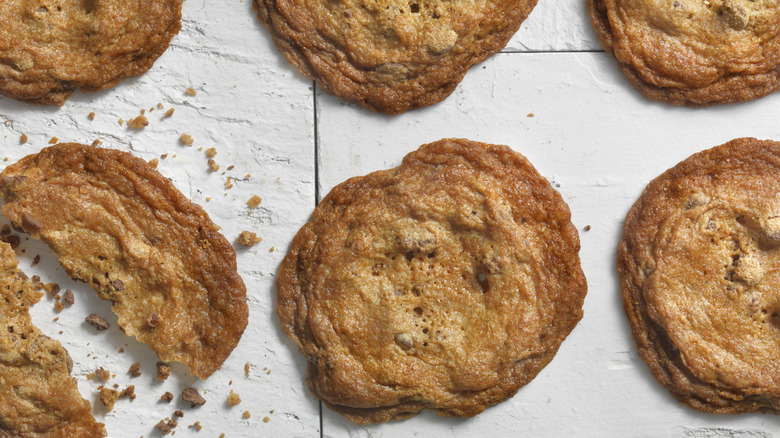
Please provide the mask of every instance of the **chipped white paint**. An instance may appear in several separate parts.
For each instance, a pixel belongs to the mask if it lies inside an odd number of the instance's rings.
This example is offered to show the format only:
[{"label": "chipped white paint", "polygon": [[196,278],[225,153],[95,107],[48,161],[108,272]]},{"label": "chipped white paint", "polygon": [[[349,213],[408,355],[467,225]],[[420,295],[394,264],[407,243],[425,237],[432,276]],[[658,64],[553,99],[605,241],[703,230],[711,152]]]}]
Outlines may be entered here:
[{"label": "chipped white paint", "polygon": [[[367,427],[356,426],[323,408],[324,437],[382,437],[575,436],[780,437],[777,417],[768,415],[716,416],[697,413],[681,405],[659,386],[635,352],[618,293],[613,256],[625,214],[648,181],[690,154],[739,136],[780,139],[780,94],[745,104],[705,109],[674,108],[644,100],[616,70],[614,60],[602,53],[569,53],[599,50],[582,0],[542,0],[504,52],[473,68],[453,95],[441,104],[394,117],[377,115],[319,93],[281,57],[252,13],[251,1],[186,0],[182,31],[149,73],[101,93],[76,93],[63,108],[42,108],[0,98],[0,159],[14,160],[45,147],[51,137],[88,144],[98,138],[107,146],[131,151],[147,160],[167,154],[157,167],[185,194],[203,206],[231,241],[243,230],[255,231],[265,239],[252,249],[237,248],[239,269],[247,285],[251,322],[239,345],[222,369],[204,382],[188,376],[183,366],[174,366],[171,379],[163,383],[154,381],[156,357],[147,347],[120,333],[108,304],[97,299],[89,288],[68,280],[55,259],[42,243],[23,240],[19,253],[22,269],[74,290],[77,304],[57,314],[47,297],[32,309],[35,322],[47,333],[63,341],[73,357],[81,391],[92,401],[95,414],[115,437],[160,436],[153,424],[182,410],[175,436],[216,437],[320,437],[319,405],[303,384],[305,361],[282,333],[275,316],[273,276],[295,231],[308,219],[315,202],[315,160],[321,195],[345,178],[400,164],[401,157],[423,143],[452,136],[505,144],[526,155],[542,174],[554,182],[572,210],[582,243],[581,259],[590,286],[583,320],[564,344],[555,360],[515,397],[471,419],[448,419],[426,413],[407,421]],[[110,382],[136,385],[136,401],[120,400],[111,414],[99,406],[95,392],[99,383],[85,376],[101,365],[117,375]],[[192,385],[200,388],[208,403],[194,410],[179,401],[180,389]],[[99,334],[82,320],[90,312],[102,314],[113,326]],[[134,117],[144,108],[151,124],[139,132],[116,123]],[[215,146],[220,171],[209,172],[204,149]],[[241,395],[242,403],[230,409],[225,401],[231,389]],[[142,377],[132,378],[126,373],[132,362],[141,362]],[[253,211],[245,203],[255,193],[264,201]],[[190,148],[177,140],[185,131],[196,140]],[[171,405],[158,400],[166,390],[178,396]],[[204,427],[200,433],[186,427],[197,420]],[[233,189],[224,189],[225,177],[236,178]],[[29,266],[36,253],[42,256],[38,266]],[[172,118],[162,117],[168,108],[176,108]],[[244,363],[251,364],[250,377],[244,376]],[[187,87],[195,88],[197,96],[184,94]],[[148,113],[159,101],[165,108]],[[20,146],[22,132],[30,139]]]}]

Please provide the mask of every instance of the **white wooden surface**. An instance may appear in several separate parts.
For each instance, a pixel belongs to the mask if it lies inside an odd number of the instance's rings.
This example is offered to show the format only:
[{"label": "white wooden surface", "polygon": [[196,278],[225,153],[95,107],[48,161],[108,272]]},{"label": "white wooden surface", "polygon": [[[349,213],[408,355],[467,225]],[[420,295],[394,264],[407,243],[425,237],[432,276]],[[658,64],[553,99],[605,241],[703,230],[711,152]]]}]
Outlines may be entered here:
[{"label": "white wooden surface", "polygon": [[[0,98],[0,161],[0,167],[45,147],[51,138],[88,143],[100,138],[104,146],[128,150],[148,160],[166,154],[157,167],[185,194],[204,207],[231,242],[243,230],[255,231],[265,239],[252,249],[237,248],[238,265],[248,289],[251,321],[240,343],[222,369],[204,382],[187,375],[184,366],[176,366],[169,381],[154,381],[156,357],[146,346],[120,333],[108,304],[97,299],[89,288],[67,279],[54,257],[42,243],[25,239],[17,252],[25,271],[74,290],[77,304],[57,314],[47,297],[32,309],[34,322],[69,348],[82,394],[92,401],[95,416],[106,424],[110,437],[160,436],[153,424],[183,409],[176,436],[277,437],[446,437],[517,436],[540,437],[761,437],[780,436],[780,419],[771,415],[720,416],[701,414],[677,403],[655,380],[637,357],[623,313],[613,264],[625,214],[649,180],[691,154],[740,136],[780,139],[780,94],[744,104],[704,109],[677,108],[644,100],[619,74],[613,59],[603,53],[591,29],[582,0],[542,0],[504,52],[473,68],[452,96],[436,106],[393,117],[374,114],[323,94],[282,59],[253,15],[250,1],[186,0],[182,31],[150,72],[102,93],[75,94],[63,108],[42,108]],[[305,361],[281,332],[275,315],[273,277],[294,233],[307,220],[316,202],[315,198],[349,177],[400,164],[402,156],[424,143],[445,137],[460,137],[509,145],[524,155],[557,187],[571,208],[582,242],[581,260],[589,285],[584,317],[551,364],[513,398],[471,419],[448,419],[425,413],[410,420],[368,427],[356,426],[318,404],[303,384]],[[116,374],[111,383],[136,385],[137,400],[119,400],[113,412],[107,413],[96,398],[98,382],[85,376],[101,365]],[[208,403],[195,409],[179,402],[178,393],[187,386],[199,387]],[[99,334],[83,321],[90,311],[104,315],[113,327]],[[117,122],[134,117],[145,108],[150,125],[139,132]],[[204,149],[216,147],[219,172],[209,172]],[[230,409],[225,401],[231,388],[241,396],[242,403]],[[253,193],[264,198],[260,207],[250,211],[245,202]],[[126,373],[132,362],[141,362],[142,377],[132,378]],[[188,148],[177,140],[182,133],[191,134],[196,144]],[[167,390],[178,396],[170,406],[158,399]],[[227,175],[239,179],[231,190],[223,187]],[[186,428],[197,420],[204,428],[199,432]],[[177,110],[171,119],[161,117],[169,107]],[[198,90],[196,97],[184,94],[187,86]],[[41,263],[31,268],[34,255],[41,254]],[[18,142],[22,132],[30,138],[24,145]],[[244,376],[244,363],[251,364],[250,376]],[[166,109],[147,112],[159,102]]]}]

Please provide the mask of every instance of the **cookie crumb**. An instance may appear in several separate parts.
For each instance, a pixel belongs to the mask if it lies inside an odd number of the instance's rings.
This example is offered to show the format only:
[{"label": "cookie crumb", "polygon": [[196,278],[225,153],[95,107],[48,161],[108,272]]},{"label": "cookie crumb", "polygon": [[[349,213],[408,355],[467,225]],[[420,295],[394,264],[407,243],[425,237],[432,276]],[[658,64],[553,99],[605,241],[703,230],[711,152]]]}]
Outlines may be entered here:
[{"label": "cookie crumb", "polygon": [[103,405],[109,410],[107,411],[112,411],[116,401],[119,397],[119,393],[115,390],[101,386],[97,388],[100,390],[100,400]]},{"label": "cookie crumb", "polygon": [[220,168],[220,167],[213,159],[209,159],[208,162],[209,167],[211,171],[215,172],[219,170]]},{"label": "cookie crumb", "polygon": [[120,392],[119,397],[120,398],[128,397],[131,401],[135,400],[136,396],[134,392],[136,386],[132,385],[128,385],[125,389]]},{"label": "cookie crumb", "polygon": [[172,117],[175,111],[175,109],[174,108],[170,108],[164,113],[164,117],[167,118],[168,118]]},{"label": "cookie crumb", "polygon": [[57,137],[53,137],[49,140],[49,144],[54,144],[58,143],[59,139]]},{"label": "cookie crumb", "polygon": [[123,118],[119,118],[118,120],[118,124],[120,125],[124,125],[124,120]]},{"label": "cookie crumb", "polygon": [[535,114],[533,113],[528,113],[527,116],[529,118],[531,118],[535,116]]},{"label": "cookie crumb", "polygon": [[227,167],[227,170],[233,170],[235,166],[233,165],[231,165]]},{"label": "cookie crumb", "polygon": [[244,366],[244,371],[246,376],[249,377],[250,373],[250,365],[247,361]]},{"label": "cookie crumb", "polygon": [[263,418],[263,422],[268,423],[270,421],[270,417],[266,416]]},{"label": "cookie crumb", "polygon": [[90,112],[88,115],[89,120],[94,121],[96,116],[95,112]]},{"label": "cookie crumb", "polygon": [[254,209],[260,205],[262,201],[262,198],[256,195],[252,195],[252,196],[247,202],[250,208]]},{"label": "cookie crumb", "polygon": [[148,161],[148,162],[152,167],[156,169],[157,168],[159,163],[159,159],[158,158],[154,158]]},{"label": "cookie crumb", "polygon": [[275,246],[273,246],[269,248],[269,252],[275,252]]},{"label": "cookie crumb", "polygon": [[163,381],[167,380],[170,374],[170,371],[171,367],[165,363],[161,362],[157,362],[156,367],[157,365],[157,380],[162,381]]},{"label": "cookie crumb", "polygon": [[132,129],[142,129],[149,125],[149,122],[147,118],[143,115],[139,115],[138,117],[134,118],[128,120],[127,126]]},{"label": "cookie crumb", "polygon": [[141,376],[140,366],[140,362],[136,362],[131,365],[131,366],[128,371],[129,374],[134,378]]},{"label": "cookie crumb", "polygon": [[243,418],[245,419],[249,419],[251,417],[251,413],[248,411],[244,411],[243,414]]},{"label": "cookie crumb", "polygon": [[208,148],[206,151],[206,156],[209,158],[213,158],[217,155],[217,151],[216,148],[215,148],[211,147],[213,148]]},{"label": "cookie crumb", "polygon": [[173,400],[174,397],[172,393],[167,391],[161,396],[161,400],[165,401],[169,403]]},{"label": "cookie crumb", "polygon": [[102,141],[97,139],[93,141],[92,146],[95,147],[96,147],[102,144]]},{"label": "cookie crumb", "polygon": [[57,312],[61,312],[63,309],[64,311],[64,306],[62,302],[60,301],[56,301],[54,305],[54,308]]},{"label": "cookie crumb", "polygon": [[31,264],[31,266],[33,266],[37,265],[40,261],[40,255],[36,255],[33,260]]},{"label": "cookie crumb", "polygon": [[[231,177],[227,177],[226,181],[224,184],[225,189],[231,189],[233,186],[232,179]],[[227,195],[226,193],[225,195]]]},{"label": "cookie crumb", "polygon": [[165,420],[160,420],[155,426],[161,433],[162,435],[166,435],[170,433],[171,432],[171,428],[166,424]]},{"label": "cookie crumb", "polygon": [[252,232],[246,231],[242,231],[237,238],[237,242],[242,245],[247,247],[251,247],[258,243],[259,243],[263,240],[262,237],[257,236],[257,234]]},{"label": "cookie crumb", "polygon": [[178,417],[182,417],[184,416],[183,411],[179,410],[175,410],[173,415]]},{"label": "cookie crumb", "polygon": [[94,374],[99,378],[105,381],[109,380],[110,378],[110,371],[109,371],[105,369],[101,366],[100,368],[96,370]]},{"label": "cookie crumb", "polygon": [[85,321],[91,325],[96,329],[101,331],[109,328],[109,324],[106,322],[104,318],[96,314],[92,313],[87,317],[86,316]]},{"label": "cookie crumb", "polygon": [[232,390],[231,390],[227,398],[227,402],[230,407],[232,407],[236,405],[241,403],[241,399],[239,395]]},{"label": "cookie crumb", "polygon": [[591,230],[591,225],[587,225],[584,227],[584,231],[586,231],[586,232]]},{"label": "cookie crumb", "polygon": [[183,401],[191,403],[191,407],[199,406],[205,404],[206,400],[200,395],[196,388],[187,388],[182,391],[181,397]]},{"label": "cookie crumb", "polygon": [[198,431],[202,430],[202,427],[199,421],[196,421],[195,423],[189,426],[188,427],[188,428],[192,428]]},{"label": "cookie crumb", "polygon": [[28,138],[25,134],[21,134],[20,139],[20,144],[22,144],[27,143],[28,139]]},{"label": "cookie crumb", "polygon": [[69,289],[66,289],[63,296],[63,301],[69,305],[73,305],[75,301],[73,292]]},{"label": "cookie crumb", "polygon": [[185,90],[185,94],[189,95],[190,96],[196,96],[197,92],[197,91],[190,87],[189,87]]},{"label": "cookie crumb", "polygon": [[186,133],[182,133],[180,137],[180,141],[184,144],[188,146],[192,146],[194,142],[194,141],[193,137]]}]

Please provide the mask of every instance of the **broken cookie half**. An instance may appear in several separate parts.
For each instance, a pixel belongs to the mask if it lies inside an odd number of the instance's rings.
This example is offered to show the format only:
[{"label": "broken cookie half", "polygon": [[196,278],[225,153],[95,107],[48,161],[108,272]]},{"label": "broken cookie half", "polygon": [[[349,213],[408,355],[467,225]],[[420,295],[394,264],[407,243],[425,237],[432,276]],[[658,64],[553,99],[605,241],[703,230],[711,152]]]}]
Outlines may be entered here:
[{"label": "broken cookie half", "polygon": [[16,268],[18,264],[13,251],[7,243],[0,243],[0,436],[28,438],[50,436],[85,437],[99,437],[106,436],[104,425],[93,418],[90,403],[80,396],[76,382],[70,375],[71,362],[67,352],[59,342],[49,338],[33,325],[29,313],[29,307],[40,298],[40,294],[35,292],[31,283],[23,273]]},{"label": "broken cookie half", "polygon": [[5,201],[1,211],[17,227],[48,244],[70,276],[89,284],[102,299],[111,301],[121,330],[149,345],[164,362],[179,361],[188,365],[192,374],[205,379],[218,369],[237,344],[247,323],[246,289],[238,273],[234,250],[202,208],[188,200],[163,176],[143,160],[125,152],[70,143],[56,145],[24,158],[4,170],[0,176],[0,194]]}]

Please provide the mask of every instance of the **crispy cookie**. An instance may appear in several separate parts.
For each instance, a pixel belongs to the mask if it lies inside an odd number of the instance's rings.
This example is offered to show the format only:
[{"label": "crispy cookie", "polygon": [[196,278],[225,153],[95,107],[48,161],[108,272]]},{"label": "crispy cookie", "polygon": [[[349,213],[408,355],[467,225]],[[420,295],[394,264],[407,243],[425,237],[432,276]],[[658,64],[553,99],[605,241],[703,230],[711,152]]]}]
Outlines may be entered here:
[{"label": "crispy cookie", "polygon": [[202,208],[186,199],[171,182],[144,161],[124,152],[75,144],[59,144],[26,157],[5,169],[0,175],[0,193],[5,201],[1,211],[17,227],[46,242],[57,255],[69,275],[90,285],[102,299],[110,300],[122,331],[148,344],[164,362],[175,360],[186,363],[193,374],[204,379],[217,370],[237,344],[247,323],[246,291],[242,280],[238,274],[234,250]]},{"label": "crispy cookie", "polygon": [[473,416],[512,396],[552,359],[564,339],[580,320],[587,287],[579,262],[579,239],[564,200],[524,157],[505,146],[490,145],[452,138],[429,144],[406,156],[400,167],[353,178],[335,187],[316,208],[311,219],[297,234],[277,276],[278,312],[284,331],[295,340],[308,361],[307,381],[311,391],[333,409],[358,424],[412,417],[426,407],[446,416]]},{"label": "crispy cookie", "polygon": [[154,62],[167,48],[171,39],[180,30],[181,0],[5,0],[0,3],[0,94],[30,103],[63,105],[73,90],[96,91],[112,87],[128,76],[138,76],[150,69]]},{"label": "crispy cookie", "polygon": [[106,436],[105,428],[92,417],[90,403],[79,395],[76,381],[70,375],[70,358],[60,343],[45,336],[32,324],[28,308],[40,298],[25,275],[17,269],[17,262],[13,251],[7,243],[0,242],[0,436],[26,438],[49,437],[79,437],[90,438]]},{"label": "crispy cookie", "polygon": [[290,62],[327,92],[379,112],[395,114],[411,109],[436,103],[450,95],[471,66],[484,60],[504,47],[536,4],[537,0],[489,0],[478,2],[433,1],[429,2],[346,0],[253,0],[260,22],[268,28],[278,48]]},{"label": "crispy cookie", "polygon": [[615,56],[621,69],[631,83],[648,98],[673,104],[697,106],[746,101],[764,96],[780,88],[780,3],[768,0],[588,0],[592,22],[604,48]]},{"label": "crispy cookie", "polygon": [[780,143],[744,138],[693,155],[651,182],[628,214],[622,239],[619,245],[617,265],[625,307],[639,353],[660,383],[682,402],[700,411],[716,413],[736,413],[754,411],[780,412],[780,375],[777,371],[780,355],[780,200]]}]

